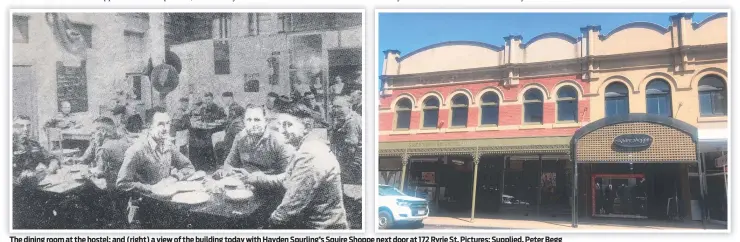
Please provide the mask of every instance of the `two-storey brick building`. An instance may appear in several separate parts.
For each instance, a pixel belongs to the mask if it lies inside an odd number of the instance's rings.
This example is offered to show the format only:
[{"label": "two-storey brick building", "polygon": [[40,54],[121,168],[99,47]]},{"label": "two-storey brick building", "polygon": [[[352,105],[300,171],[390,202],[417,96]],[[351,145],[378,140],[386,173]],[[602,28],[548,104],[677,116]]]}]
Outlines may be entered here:
[{"label": "two-storey brick building", "polygon": [[[710,217],[720,220],[726,219],[726,198],[724,186],[709,186],[714,178],[705,175],[715,169],[715,158],[725,156],[728,130],[727,15],[721,12],[698,23],[692,21],[693,14],[679,14],[671,17],[667,27],[651,23],[629,23],[603,34],[599,26],[581,27],[582,36],[576,37],[561,33],[545,33],[526,40],[521,36],[506,36],[502,46],[476,42],[458,41],[431,45],[404,55],[394,50],[385,51],[379,107],[379,182],[398,186],[410,194],[427,196],[439,211],[463,210],[474,211],[514,211],[521,214],[562,215],[572,214],[573,191],[577,188],[577,211],[592,216],[642,218],[667,216],[666,209],[673,209],[686,218],[702,210],[695,205],[706,196]],[[620,135],[647,134],[651,142],[641,149],[620,147],[623,143],[614,143]],[[694,147],[681,156],[667,147]]]}]

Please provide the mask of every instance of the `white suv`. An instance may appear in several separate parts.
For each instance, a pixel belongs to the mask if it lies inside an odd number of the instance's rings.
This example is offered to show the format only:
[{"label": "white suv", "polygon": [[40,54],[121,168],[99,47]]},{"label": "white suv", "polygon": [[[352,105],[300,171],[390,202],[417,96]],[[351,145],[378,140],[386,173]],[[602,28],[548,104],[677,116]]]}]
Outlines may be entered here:
[{"label": "white suv", "polygon": [[391,186],[383,185],[379,185],[378,188],[378,217],[379,228],[382,229],[392,228],[396,224],[406,223],[418,225],[421,225],[424,219],[428,217],[428,202],[424,199],[408,196]]}]

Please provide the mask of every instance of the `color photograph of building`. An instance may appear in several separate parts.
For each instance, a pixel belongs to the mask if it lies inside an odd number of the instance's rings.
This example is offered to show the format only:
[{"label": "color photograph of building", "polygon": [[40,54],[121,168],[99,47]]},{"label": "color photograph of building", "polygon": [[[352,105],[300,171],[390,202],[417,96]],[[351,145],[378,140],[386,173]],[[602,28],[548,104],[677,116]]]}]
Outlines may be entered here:
[{"label": "color photograph of building", "polygon": [[728,14],[722,13],[421,13],[379,12],[378,41],[379,102],[378,109],[378,184],[394,186],[408,195],[428,199],[430,216],[467,217],[518,217],[525,220],[560,218],[573,221],[574,228],[580,218],[624,218],[638,220],[679,220],[727,224],[726,168],[729,133],[728,112]]}]

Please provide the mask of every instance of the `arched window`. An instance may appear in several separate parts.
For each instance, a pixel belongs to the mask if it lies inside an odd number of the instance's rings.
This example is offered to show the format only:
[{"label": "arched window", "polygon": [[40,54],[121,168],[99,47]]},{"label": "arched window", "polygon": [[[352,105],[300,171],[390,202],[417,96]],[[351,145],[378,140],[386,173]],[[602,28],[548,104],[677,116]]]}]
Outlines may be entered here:
[{"label": "arched window", "polygon": [[629,114],[629,101],[628,90],[624,83],[619,82],[615,82],[608,85],[605,92],[605,117],[611,117],[616,116],[625,115]]},{"label": "arched window", "polygon": [[723,116],[727,115],[727,91],[724,80],[722,78],[714,75],[703,76],[699,83],[698,90],[699,94],[700,110],[700,116]]},{"label": "arched window", "polygon": [[524,123],[543,123],[543,101],[544,101],[542,92],[539,89],[533,88],[526,91],[524,95]]},{"label": "arched window", "polygon": [[577,92],[574,87],[570,86],[563,86],[558,90],[557,95],[557,120],[564,122],[578,122],[578,99]]},{"label": "arched window", "polygon": [[396,129],[409,129],[410,127],[410,120],[412,108],[412,104],[410,100],[408,98],[404,98],[400,100],[399,100],[396,105]]},{"label": "arched window", "polygon": [[469,100],[467,96],[463,94],[458,94],[452,98],[452,117],[451,126],[456,127],[467,127],[468,112]]},{"label": "arched window", "polygon": [[481,98],[481,125],[498,125],[499,113],[499,98],[497,94],[493,92],[488,92],[483,94]]},{"label": "arched window", "polygon": [[440,103],[438,98],[434,96],[430,96],[424,100],[423,105],[424,103],[423,110],[423,128],[436,128],[438,123],[439,111]]},{"label": "arched window", "polygon": [[671,89],[669,83],[662,79],[656,79],[650,81],[647,86],[646,91],[646,109],[648,114],[654,114],[668,117],[672,117],[672,106]]}]

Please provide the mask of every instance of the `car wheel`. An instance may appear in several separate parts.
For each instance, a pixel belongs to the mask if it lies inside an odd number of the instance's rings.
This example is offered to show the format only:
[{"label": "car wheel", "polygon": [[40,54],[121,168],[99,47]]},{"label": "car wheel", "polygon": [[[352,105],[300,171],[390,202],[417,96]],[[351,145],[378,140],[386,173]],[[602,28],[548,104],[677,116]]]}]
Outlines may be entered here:
[{"label": "car wheel", "polygon": [[394,223],[392,215],[387,211],[381,211],[379,212],[378,225],[380,229],[387,229],[392,228]]}]

